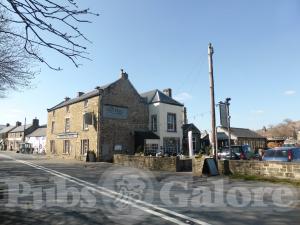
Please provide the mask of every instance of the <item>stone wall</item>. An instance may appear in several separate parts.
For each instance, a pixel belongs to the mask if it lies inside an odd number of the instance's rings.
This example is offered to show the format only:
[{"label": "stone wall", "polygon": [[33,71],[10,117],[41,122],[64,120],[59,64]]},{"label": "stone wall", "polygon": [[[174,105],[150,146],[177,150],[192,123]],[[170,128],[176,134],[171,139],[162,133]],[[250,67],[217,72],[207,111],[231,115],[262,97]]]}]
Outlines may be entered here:
[{"label": "stone wall", "polygon": [[192,162],[190,159],[184,160],[180,160],[179,158],[175,157],[153,157],[145,156],[127,155],[115,154],[114,157],[114,163],[125,166],[133,167],[135,168],[152,170],[157,171],[179,172],[186,172],[191,171],[191,168]]},{"label": "stone wall", "polygon": [[283,179],[300,179],[300,163],[282,162],[271,162],[251,161],[230,161],[218,161],[219,172],[223,174],[246,175],[251,175],[267,177],[271,177]]}]

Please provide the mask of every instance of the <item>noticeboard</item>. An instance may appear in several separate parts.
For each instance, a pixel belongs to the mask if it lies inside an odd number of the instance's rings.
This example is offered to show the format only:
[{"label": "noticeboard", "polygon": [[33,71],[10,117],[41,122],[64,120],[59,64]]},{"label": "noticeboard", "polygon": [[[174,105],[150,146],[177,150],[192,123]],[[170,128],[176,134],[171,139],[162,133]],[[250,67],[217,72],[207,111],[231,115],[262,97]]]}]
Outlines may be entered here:
[{"label": "noticeboard", "polygon": [[128,117],[128,108],[124,107],[108,105],[104,105],[103,110],[103,114],[104,118],[117,119],[127,119]]}]

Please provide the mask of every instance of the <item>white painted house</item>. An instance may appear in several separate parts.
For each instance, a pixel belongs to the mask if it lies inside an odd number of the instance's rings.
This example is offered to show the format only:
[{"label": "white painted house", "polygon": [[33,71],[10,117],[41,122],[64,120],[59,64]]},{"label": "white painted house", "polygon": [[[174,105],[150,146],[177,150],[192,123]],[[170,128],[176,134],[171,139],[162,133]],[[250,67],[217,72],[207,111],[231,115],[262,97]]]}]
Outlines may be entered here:
[{"label": "white painted house", "polygon": [[[157,148],[157,152],[161,152],[165,153],[174,154],[181,152],[183,135],[182,126],[184,123],[184,105],[180,103],[172,98],[172,89],[167,89],[162,92],[159,90],[155,90],[140,94],[142,97],[146,98],[149,106],[149,129],[154,133],[160,137],[157,145],[152,144],[154,145],[150,148]],[[146,145],[148,148],[150,147]]]},{"label": "white painted house", "polygon": [[30,143],[32,148],[34,149],[34,153],[42,154],[46,152],[46,134],[47,126],[45,125],[43,126],[41,126],[37,129],[31,133],[26,136],[25,138],[27,143]]}]

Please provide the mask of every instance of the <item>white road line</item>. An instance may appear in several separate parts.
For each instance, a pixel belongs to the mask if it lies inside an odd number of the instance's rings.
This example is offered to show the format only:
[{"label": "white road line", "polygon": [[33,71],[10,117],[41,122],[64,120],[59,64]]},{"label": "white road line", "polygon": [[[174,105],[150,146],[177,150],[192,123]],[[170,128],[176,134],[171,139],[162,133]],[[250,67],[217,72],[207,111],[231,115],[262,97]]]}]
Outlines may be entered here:
[{"label": "white road line", "polygon": [[[167,209],[162,208],[152,204],[131,198],[129,197],[130,201],[123,200],[119,200],[136,208],[144,211],[148,213],[156,216],[179,225],[184,225],[188,224],[176,219],[166,215],[159,212],[163,212],[181,219],[188,221],[193,222],[200,225],[211,225],[207,223],[175,212]],[[99,186],[95,184],[88,182],[66,174],[57,171],[29,162],[21,160],[17,160],[9,156],[5,156],[5,158],[9,158],[18,162],[46,172],[56,176],[67,180],[81,186],[86,187],[102,195],[106,196],[110,198],[116,199],[116,197],[121,196],[119,193],[110,190]],[[158,211],[151,210],[153,209]],[[5,155],[0,155],[3,156]]]}]

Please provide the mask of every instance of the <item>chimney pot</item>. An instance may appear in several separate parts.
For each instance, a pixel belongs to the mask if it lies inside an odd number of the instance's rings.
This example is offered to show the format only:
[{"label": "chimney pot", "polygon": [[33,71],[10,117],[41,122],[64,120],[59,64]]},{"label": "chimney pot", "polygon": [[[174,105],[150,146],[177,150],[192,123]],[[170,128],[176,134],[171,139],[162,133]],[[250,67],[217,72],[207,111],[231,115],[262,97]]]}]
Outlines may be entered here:
[{"label": "chimney pot", "polygon": [[16,123],[16,127],[21,126],[23,124],[21,122],[17,121]]},{"label": "chimney pot", "polygon": [[128,74],[125,72],[124,71],[122,68],[121,71],[120,78],[123,79],[128,79]]},{"label": "chimney pot", "polygon": [[65,101],[69,101],[71,99],[69,97],[65,97]]}]

